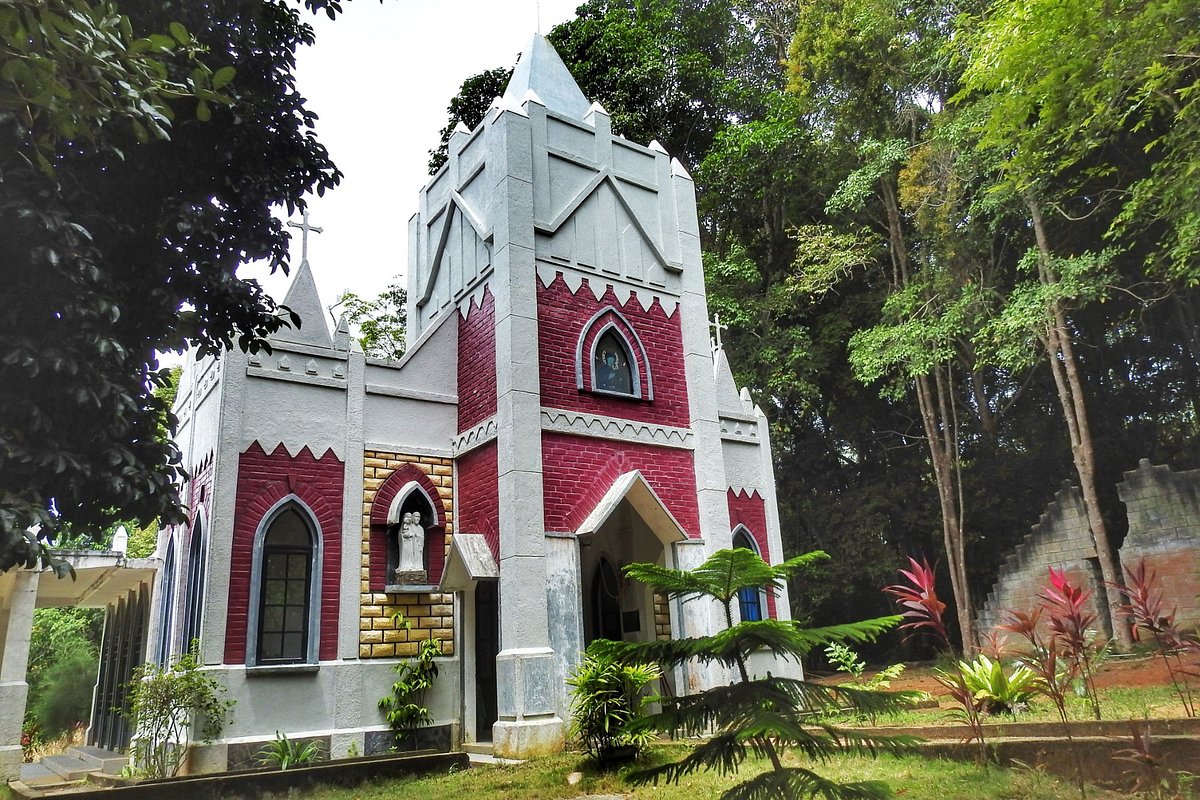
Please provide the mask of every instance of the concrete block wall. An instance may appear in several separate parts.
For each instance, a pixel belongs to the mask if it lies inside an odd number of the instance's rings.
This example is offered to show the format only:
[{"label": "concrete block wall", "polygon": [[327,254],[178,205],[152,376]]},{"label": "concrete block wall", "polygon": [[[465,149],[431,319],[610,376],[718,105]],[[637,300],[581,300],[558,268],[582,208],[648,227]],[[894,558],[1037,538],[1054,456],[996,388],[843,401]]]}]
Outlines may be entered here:
[{"label": "concrete block wall", "polygon": [[1161,582],[1165,610],[1177,609],[1177,621],[1189,624],[1200,623],[1200,469],[1176,473],[1166,466],[1155,466],[1143,458],[1136,469],[1126,473],[1123,482],[1116,487],[1128,513],[1129,532],[1120,551],[1120,561],[1125,566],[1133,569],[1143,558]]},{"label": "concrete block wall", "polygon": [[1098,625],[1106,631],[1105,591],[1095,564],[1096,553],[1080,490],[1065,482],[1041,517],[1017,548],[1006,557],[998,578],[977,617],[979,629],[984,634],[1007,621],[1005,612],[1011,609],[1027,611],[1039,604],[1038,593],[1048,583],[1048,567],[1064,570],[1071,582],[1092,591],[1091,610],[1098,615]]}]

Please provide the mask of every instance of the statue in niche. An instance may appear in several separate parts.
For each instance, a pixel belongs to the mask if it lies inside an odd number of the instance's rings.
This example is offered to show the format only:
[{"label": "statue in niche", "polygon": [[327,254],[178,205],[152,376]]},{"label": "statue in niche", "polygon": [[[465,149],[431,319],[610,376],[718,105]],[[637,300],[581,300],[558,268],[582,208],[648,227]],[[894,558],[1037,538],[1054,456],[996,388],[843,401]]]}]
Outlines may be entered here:
[{"label": "statue in niche", "polygon": [[395,580],[397,584],[425,584],[427,580],[427,573],[424,567],[425,530],[421,524],[421,514],[417,512],[410,512],[403,515],[399,532],[399,563],[395,571]]}]

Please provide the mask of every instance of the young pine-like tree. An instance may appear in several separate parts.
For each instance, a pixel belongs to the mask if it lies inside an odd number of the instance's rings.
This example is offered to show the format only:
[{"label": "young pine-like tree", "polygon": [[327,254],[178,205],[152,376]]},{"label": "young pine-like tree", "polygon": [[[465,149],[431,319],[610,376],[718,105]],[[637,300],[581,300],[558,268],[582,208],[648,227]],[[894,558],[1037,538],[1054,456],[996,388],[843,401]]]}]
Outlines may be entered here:
[{"label": "young pine-like tree", "polygon": [[894,616],[821,628],[804,628],[793,622],[768,619],[735,623],[734,609],[740,589],[780,587],[793,573],[827,556],[819,550],[772,566],[747,549],[720,550],[693,571],[681,571],[648,564],[626,566],[625,573],[673,599],[693,601],[715,600],[723,608],[726,628],[710,636],[646,642],[595,642],[593,648],[625,662],[657,662],[667,668],[690,662],[721,665],[730,671],[733,681],[696,694],[661,699],[661,711],[645,718],[642,724],[676,738],[712,734],[681,760],[631,773],[629,779],[636,783],[674,782],[698,770],[715,769],[723,775],[734,773],[750,754],[769,760],[772,768],[723,792],[722,800],[824,796],[830,800],[890,797],[887,785],[871,781],[840,783],[825,778],[807,766],[783,764],[782,749],[794,746],[812,761],[823,762],[836,754],[874,755],[881,750],[897,751],[913,744],[912,738],[879,736],[860,730],[841,730],[825,721],[821,712],[845,707],[871,715],[906,707],[912,693],[871,691],[843,686],[824,686],[788,677],[752,676],[747,662],[755,650],[798,661],[809,651],[835,642],[868,641],[899,623],[900,617]]}]

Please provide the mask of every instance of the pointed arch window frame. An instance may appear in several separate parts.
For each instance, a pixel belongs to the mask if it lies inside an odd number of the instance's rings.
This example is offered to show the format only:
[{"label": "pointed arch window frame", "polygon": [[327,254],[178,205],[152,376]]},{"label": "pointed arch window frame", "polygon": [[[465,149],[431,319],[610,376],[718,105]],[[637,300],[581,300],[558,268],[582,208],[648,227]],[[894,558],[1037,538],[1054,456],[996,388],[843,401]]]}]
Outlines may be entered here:
[{"label": "pointed arch window frame", "polygon": [[160,667],[166,667],[170,664],[173,654],[173,638],[176,615],[178,557],[176,551],[178,540],[173,529],[167,535],[164,551],[163,565],[159,572],[160,576],[157,599],[157,610],[158,616],[154,660]]},{"label": "pointed arch window frame", "polygon": [[[768,561],[762,554],[757,540],[751,531],[743,524],[737,524],[731,533],[731,546],[735,549],[742,547],[750,550],[765,561]],[[757,600],[758,616],[756,621],[771,619],[770,611],[767,600],[767,587],[757,587]],[[750,604],[747,598],[743,597],[743,592],[750,591],[749,587],[738,591],[738,602],[739,620],[747,621],[745,608]],[[748,546],[738,543],[739,536],[743,537]]]},{"label": "pointed arch window frame", "polygon": [[[576,346],[576,385],[578,390],[613,397],[653,401],[654,397],[652,372],[646,349],[636,329],[622,313],[611,304],[596,312],[582,328]],[[623,345],[629,358],[632,392],[628,393],[596,388],[595,355],[598,342],[611,331]],[[645,377],[645,390],[643,394],[642,379],[643,373]]]},{"label": "pointed arch window frame", "polygon": [[193,639],[203,644],[203,634],[208,578],[207,562],[209,549],[208,522],[204,507],[200,505],[190,525],[190,534],[187,540],[187,558],[183,575],[184,586],[180,636],[180,653],[189,652]]},{"label": "pointed arch window frame", "polygon": [[[321,588],[323,569],[323,534],[316,514],[311,507],[294,492],[275,502],[262,516],[256,529],[252,549],[249,606],[247,613],[246,658],[246,668],[266,671],[278,669],[316,668],[319,663]],[[310,538],[309,580],[307,602],[307,625],[303,660],[263,662],[258,651],[261,632],[264,579],[264,554],[267,535],[273,523],[288,510],[295,510],[306,524]]]}]

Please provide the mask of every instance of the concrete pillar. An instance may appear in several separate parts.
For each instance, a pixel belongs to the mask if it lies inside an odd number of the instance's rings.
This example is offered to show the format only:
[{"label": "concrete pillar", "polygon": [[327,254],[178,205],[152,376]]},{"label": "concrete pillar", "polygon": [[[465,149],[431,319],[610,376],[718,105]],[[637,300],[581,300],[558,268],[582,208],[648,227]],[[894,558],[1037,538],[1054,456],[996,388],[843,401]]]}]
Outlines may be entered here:
[{"label": "concrete pillar", "polygon": [[502,757],[522,757],[558,751],[565,742],[565,728],[558,711],[563,687],[558,677],[559,667],[548,634],[548,600],[542,471],[540,374],[534,245],[530,118],[507,110],[496,119],[489,131],[488,171],[495,176],[492,212],[495,235],[494,272],[498,474],[500,546],[499,557],[501,619],[500,652],[497,658],[498,720],[493,727],[494,753]]},{"label": "concrete pillar", "polygon": [[26,679],[34,610],[36,602],[39,573],[18,568],[12,574],[12,589],[0,614],[0,633],[3,637],[0,643],[0,780],[7,781],[19,779],[22,760],[21,736],[28,691]]}]

